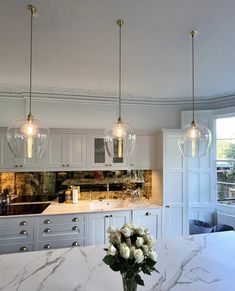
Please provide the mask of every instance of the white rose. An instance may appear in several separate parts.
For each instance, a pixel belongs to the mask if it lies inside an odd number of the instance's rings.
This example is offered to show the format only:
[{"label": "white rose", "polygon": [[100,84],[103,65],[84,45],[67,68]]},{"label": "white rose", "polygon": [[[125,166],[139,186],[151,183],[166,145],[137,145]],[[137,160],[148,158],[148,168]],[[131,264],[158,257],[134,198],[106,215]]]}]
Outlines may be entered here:
[{"label": "white rose", "polygon": [[114,227],[110,225],[107,230],[107,233],[110,234],[115,232],[115,231]]},{"label": "white rose", "polygon": [[153,236],[149,236],[147,240],[147,244],[150,250],[151,249],[153,248],[155,243],[155,238],[154,240]]},{"label": "white rose", "polygon": [[142,249],[145,256],[147,256],[149,251],[148,247],[145,243],[143,246],[142,244]]},{"label": "white rose", "polygon": [[130,247],[132,246],[131,240],[132,239],[128,238],[126,240],[127,245]]},{"label": "white rose", "polygon": [[148,235],[150,235],[150,231],[147,227],[145,230],[145,234]]},{"label": "white rose", "polygon": [[145,233],[145,228],[144,227],[140,227],[137,229],[137,233],[141,236],[143,236]]},{"label": "white rose", "polygon": [[141,249],[138,249],[134,250],[133,254],[136,261],[136,262],[140,264],[144,259],[144,257],[143,253]]},{"label": "white rose", "polygon": [[111,233],[109,236],[109,241],[111,244],[115,244],[116,242],[116,237],[115,233]]},{"label": "white rose", "polygon": [[126,227],[132,229],[136,228],[135,227],[135,226],[131,221],[130,223],[126,223],[122,226],[125,228]]},{"label": "white rose", "polygon": [[157,253],[154,251],[150,251],[148,255],[148,257],[154,261],[157,261]]},{"label": "white rose", "polygon": [[121,242],[121,234],[118,232],[116,232],[115,235],[115,240],[117,244],[120,244]]},{"label": "white rose", "polygon": [[136,250],[135,246],[132,246],[130,249],[130,259],[133,259],[134,257],[134,251]]},{"label": "white rose", "polygon": [[141,237],[137,237],[137,238],[135,243],[138,248],[139,248],[143,245],[144,241],[145,240]]},{"label": "white rose", "polygon": [[117,252],[116,248],[112,245],[111,244],[108,248],[108,255],[110,255],[115,256]]},{"label": "white rose", "polygon": [[124,259],[128,259],[130,256],[130,248],[126,245],[120,248],[120,254]]},{"label": "white rose", "polygon": [[133,231],[128,227],[123,227],[121,230],[122,234],[126,237],[130,237],[133,233]]}]

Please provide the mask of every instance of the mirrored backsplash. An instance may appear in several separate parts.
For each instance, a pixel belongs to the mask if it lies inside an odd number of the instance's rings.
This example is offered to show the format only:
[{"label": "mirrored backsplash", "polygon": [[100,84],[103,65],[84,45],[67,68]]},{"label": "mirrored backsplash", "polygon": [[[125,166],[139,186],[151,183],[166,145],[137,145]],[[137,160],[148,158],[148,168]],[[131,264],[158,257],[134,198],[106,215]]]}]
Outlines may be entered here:
[{"label": "mirrored backsplash", "polygon": [[117,198],[125,198],[131,196],[131,193],[136,189],[141,189],[142,195],[147,198],[151,198],[152,186],[152,170],[132,170],[130,171],[122,170],[120,171],[91,171],[57,172],[35,172],[13,173],[0,173],[0,193],[5,189],[8,189],[11,197],[11,199],[24,195],[46,195],[56,193],[62,190],[65,190],[72,186],[80,186],[81,195],[81,199],[89,199],[90,192],[92,191],[92,195],[93,199],[97,199],[101,197],[108,199]]}]

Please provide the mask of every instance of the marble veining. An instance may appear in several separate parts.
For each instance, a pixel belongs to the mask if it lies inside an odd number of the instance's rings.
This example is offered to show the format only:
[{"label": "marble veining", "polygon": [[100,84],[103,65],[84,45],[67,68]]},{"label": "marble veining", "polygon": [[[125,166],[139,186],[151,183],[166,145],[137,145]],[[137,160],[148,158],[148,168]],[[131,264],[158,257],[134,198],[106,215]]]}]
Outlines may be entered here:
[{"label": "marble veining", "polygon": [[[120,273],[111,271],[108,266],[102,262],[105,253],[102,246],[88,246],[84,247],[76,247],[72,248],[3,255],[0,256],[0,291],[37,291],[41,290],[50,291],[92,291],[105,291],[107,290],[118,291],[122,290],[122,285]],[[213,233],[181,237],[177,237],[170,239],[158,239],[156,245],[156,250],[158,254],[158,262],[156,266],[159,272],[150,276],[144,275],[145,287],[138,286],[138,291],[148,290],[149,291],[217,291],[222,290],[231,291],[235,290],[235,280],[234,276],[235,268],[235,232],[231,231],[229,232]]]}]

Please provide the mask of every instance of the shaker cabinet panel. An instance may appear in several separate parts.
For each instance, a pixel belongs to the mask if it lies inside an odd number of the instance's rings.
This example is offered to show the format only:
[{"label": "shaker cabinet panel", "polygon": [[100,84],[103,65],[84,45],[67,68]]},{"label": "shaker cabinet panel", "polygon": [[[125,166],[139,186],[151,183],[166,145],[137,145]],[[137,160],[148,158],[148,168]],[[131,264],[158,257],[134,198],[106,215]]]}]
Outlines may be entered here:
[{"label": "shaker cabinet panel", "polygon": [[85,167],[87,163],[87,152],[86,154],[87,148],[87,144],[86,135],[80,134],[68,134],[67,136],[67,140],[66,159],[66,166],[70,168],[76,168]]}]

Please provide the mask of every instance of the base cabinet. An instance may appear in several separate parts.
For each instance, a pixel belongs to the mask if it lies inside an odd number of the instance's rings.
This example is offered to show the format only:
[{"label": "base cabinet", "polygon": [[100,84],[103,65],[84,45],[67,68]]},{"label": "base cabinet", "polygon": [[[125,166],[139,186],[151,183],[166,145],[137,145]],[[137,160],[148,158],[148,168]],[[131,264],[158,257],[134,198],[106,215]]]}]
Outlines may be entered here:
[{"label": "base cabinet", "polygon": [[122,211],[118,212],[114,212],[100,213],[89,214],[88,217],[88,235],[87,244],[90,245],[98,245],[107,243],[107,230],[110,225],[111,225],[115,228],[119,228],[120,227],[125,223],[127,223],[131,221],[131,211]]},{"label": "base cabinet", "polygon": [[141,226],[143,226],[149,229],[150,230],[150,234],[155,238],[157,238],[161,237],[162,229],[161,222],[162,224],[162,211],[159,209],[147,209],[143,210],[133,210],[133,220],[134,224],[138,227]]}]

